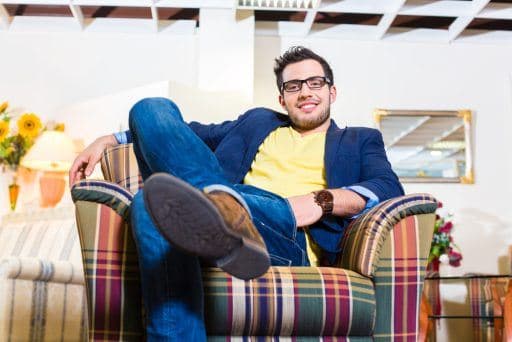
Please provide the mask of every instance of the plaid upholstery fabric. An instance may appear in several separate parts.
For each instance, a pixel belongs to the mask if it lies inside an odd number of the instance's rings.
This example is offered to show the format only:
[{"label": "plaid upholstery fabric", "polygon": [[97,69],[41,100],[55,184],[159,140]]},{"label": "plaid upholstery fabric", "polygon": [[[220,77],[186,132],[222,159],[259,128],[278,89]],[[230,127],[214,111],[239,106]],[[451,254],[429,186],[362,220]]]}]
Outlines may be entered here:
[{"label": "plaid upholstery fabric", "polygon": [[348,337],[336,336],[325,336],[321,337],[303,336],[296,337],[284,336],[225,336],[208,336],[208,341],[211,342],[278,342],[368,342],[373,341],[373,337],[366,337],[352,336]]},{"label": "plaid upholstery fabric", "polygon": [[104,204],[112,209],[123,218],[128,221],[130,217],[130,206],[134,195],[118,185],[109,182],[98,180],[83,180],[73,185],[71,192],[74,201],[85,201]]},{"label": "plaid upholstery fabric", "polygon": [[374,275],[379,259],[381,248],[389,233],[396,224],[402,219],[407,216],[421,214],[434,213],[437,208],[437,202],[433,197],[427,194],[412,194],[389,200],[382,203],[373,208],[366,214],[362,215],[349,226],[342,242],[342,248],[343,252],[340,256],[339,263],[340,267],[349,269],[370,277]]},{"label": "plaid upholstery fabric", "polygon": [[[503,303],[508,286],[509,279],[495,278],[470,278],[467,283],[472,316],[476,318],[473,319],[473,335],[475,341],[497,341],[501,340],[503,325]],[[479,316],[484,318],[478,318]]]},{"label": "plaid upholstery fabric", "polygon": [[142,186],[143,182],[138,170],[138,167],[135,155],[133,151],[132,144],[126,144],[124,145],[118,145],[106,150],[101,161],[101,168],[105,179],[115,183],[128,190],[134,195]]},{"label": "plaid upholstery fabric", "polygon": [[205,294],[205,317],[208,335],[257,336],[345,336],[352,335],[369,336],[373,328],[375,317],[375,297],[372,281],[354,272],[333,268],[299,267],[272,267],[269,272],[256,280],[244,281],[233,277],[216,268],[208,268],[203,270]]},{"label": "plaid upholstery fabric", "polygon": [[106,205],[78,200],[75,204],[77,209],[77,217],[88,297],[89,319],[89,338],[96,341],[103,340],[140,341],[143,337],[140,284],[137,255],[130,229],[120,215]]},{"label": "plaid upholstery fabric", "polygon": [[[230,276],[217,269],[204,269],[205,303],[205,320],[210,340],[237,341],[292,341],[369,341],[375,324],[376,339],[415,340],[422,280],[433,228],[434,214],[421,215],[436,210],[435,200],[427,195],[414,195],[390,201],[362,216],[348,231],[344,244],[350,251],[350,257],[340,259],[340,265],[350,265],[351,271],[337,268],[296,268],[274,267],[260,279],[245,282]],[[136,256],[131,235],[127,233],[128,226],[121,221],[121,217],[128,217],[125,210],[119,211],[116,200],[107,197],[119,192],[99,191],[95,194],[80,194],[91,190],[87,182],[80,184],[72,193],[77,209],[88,291],[91,324],[90,337],[96,339],[127,340],[140,334],[141,314]],[[106,179],[128,187],[133,194],[142,186],[131,147],[123,145],[110,150],[104,155],[103,168]],[[121,289],[132,289],[129,295],[121,295]],[[365,275],[374,275],[373,285]],[[118,324],[128,319],[136,324]],[[361,335],[348,337],[338,336],[342,334]],[[106,295],[100,299],[98,293]],[[105,206],[111,206],[117,213]],[[371,252],[362,254],[369,248]]]},{"label": "plaid upholstery fabric", "polygon": [[410,216],[400,220],[390,232],[382,247],[374,278],[375,283],[377,318],[374,336],[376,340],[391,340],[416,341],[418,332],[418,320],[422,289],[428,255],[434,226],[435,213]]}]

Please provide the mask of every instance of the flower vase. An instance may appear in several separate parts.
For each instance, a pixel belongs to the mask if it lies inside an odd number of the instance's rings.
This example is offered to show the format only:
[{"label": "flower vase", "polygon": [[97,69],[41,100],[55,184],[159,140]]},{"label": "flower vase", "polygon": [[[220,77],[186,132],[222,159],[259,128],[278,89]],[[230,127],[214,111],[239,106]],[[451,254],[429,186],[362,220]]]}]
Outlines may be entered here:
[{"label": "flower vase", "polygon": [[7,169],[8,179],[8,186],[9,202],[11,211],[15,211],[20,189],[20,187],[18,183],[17,176],[17,168],[13,168],[11,167]]},{"label": "flower vase", "polygon": [[440,292],[440,282],[439,277],[440,263],[438,258],[436,258],[428,263],[426,270],[427,277],[434,278],[434,279],[429,280],[428,285],[426,296],[429,302],[432,311],[434,315],[440,315],[442,311],[441,297]]},{"label": "flower vase", "polygon": [[16,207],[18,197],[19,193],[19,186],[16,182],[9,184],[9,195],[10,207],[12,211],[14,211]]},{"label": "flower vase", "polygon": [[438,258],[435,258],[435,259],[428,263],[427,266],[426,270],[427,276],[439,276],[440,266],[440,262]]}]

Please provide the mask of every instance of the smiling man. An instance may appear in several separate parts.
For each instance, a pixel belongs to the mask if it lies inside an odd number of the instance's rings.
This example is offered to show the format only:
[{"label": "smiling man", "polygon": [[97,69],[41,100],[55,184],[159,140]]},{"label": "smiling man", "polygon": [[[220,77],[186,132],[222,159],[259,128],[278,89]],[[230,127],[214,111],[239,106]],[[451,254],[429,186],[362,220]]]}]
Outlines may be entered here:
[{"label": "smiling man", "polygon": [[276,60],[275,70],[280,103],[287,115],[264,108],[256,108],[248,111],[235,120],[217,124],[185,123],[176,104],[167,99],[155,98],[141,100],[130,110],[129,131],[99,138],[78,156],[70,170],[70,184],[91,173],[105,148],[115,144],[132,142],[145,188],[135,195],[132,205],[132,227],[139,254],[143,297],[147,318],[147,340],[201,341],[207,339],[203,318],[203,298],[200,267],[200,260],[217,266],[240,279],[251,279],[265,273],[270,265],[302,266],[332,263],[340,250],[339,243],[346,227],[354,216],[386,199],[403,194],[403,190],[387,159],[380,132],[369,128],[339,128],[330,117],[330,109],[337,96],[332,70],[326,61],[312,51],[303,47],[292,47]]}]

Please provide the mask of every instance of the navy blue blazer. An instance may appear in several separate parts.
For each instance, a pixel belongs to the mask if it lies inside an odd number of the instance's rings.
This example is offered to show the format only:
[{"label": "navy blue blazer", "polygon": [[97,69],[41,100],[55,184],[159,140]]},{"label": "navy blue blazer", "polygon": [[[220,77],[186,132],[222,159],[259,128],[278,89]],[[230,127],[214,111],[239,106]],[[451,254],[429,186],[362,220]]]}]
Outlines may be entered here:
[{"label": "navy blue blazer", "polygon": [[[347,127],[340,130],[332,119],[326,135],[325,154],[324,161],[328,188],[338,188],[350,186],[361,186],[371,191],[382,201],[405,194],[403,189],[387,158],[381,133],[375,129],[360,127]],[[248,172],[260,146],[264,140],[272,131],[281,126],[290,126],[290,121],[288,116],[266,108],[256,108],[248,111],[233,121],[226,121],[220,124],[212,124],[206,125],[196,122],[188,123],[191,128],[215,153],[223,169],[228,180],[234,183],[241,183]],[[312,237],[324,250],[333,254],[340,251],[339,243],[349,220],[337,217],[329,217],[311,226],[309,230]]]}]

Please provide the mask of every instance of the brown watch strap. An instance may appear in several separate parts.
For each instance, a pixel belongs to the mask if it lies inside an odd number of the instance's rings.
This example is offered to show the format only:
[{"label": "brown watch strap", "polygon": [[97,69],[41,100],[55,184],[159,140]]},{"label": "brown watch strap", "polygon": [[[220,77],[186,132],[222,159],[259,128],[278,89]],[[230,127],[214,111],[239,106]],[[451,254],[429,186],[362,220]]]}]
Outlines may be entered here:
[{"label": "brown watch strap", "polygon": [[316,203],[322,208],[323,214],[324,216],[332,214],[333,210],[333,194],[327,190],[319,190],[321,191],[317,191],[313,192],[314,196],[315,203]]}]

